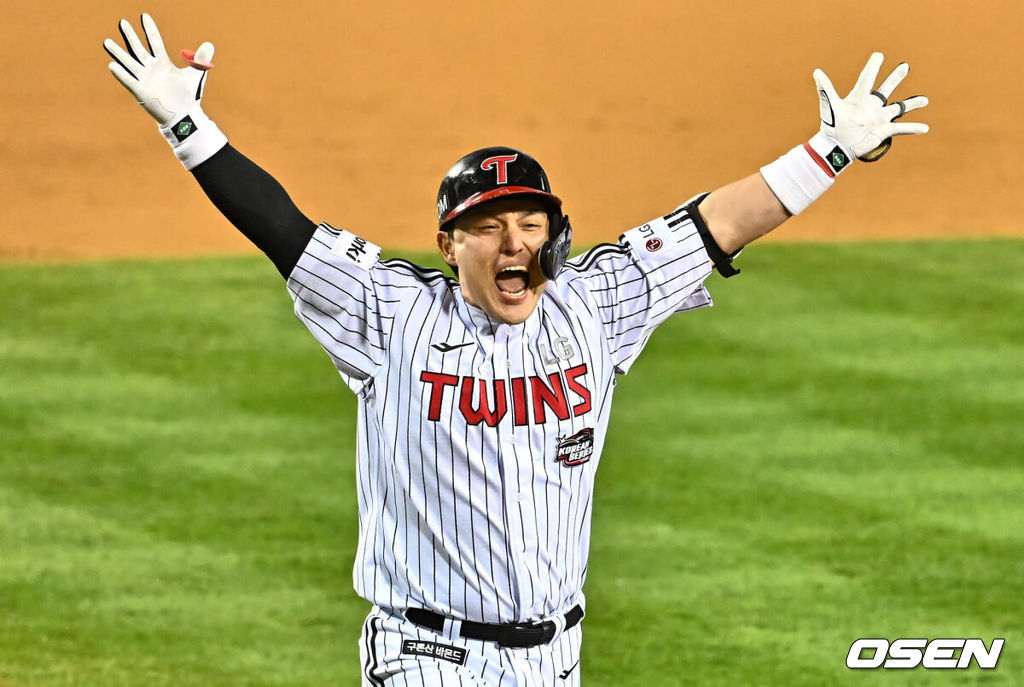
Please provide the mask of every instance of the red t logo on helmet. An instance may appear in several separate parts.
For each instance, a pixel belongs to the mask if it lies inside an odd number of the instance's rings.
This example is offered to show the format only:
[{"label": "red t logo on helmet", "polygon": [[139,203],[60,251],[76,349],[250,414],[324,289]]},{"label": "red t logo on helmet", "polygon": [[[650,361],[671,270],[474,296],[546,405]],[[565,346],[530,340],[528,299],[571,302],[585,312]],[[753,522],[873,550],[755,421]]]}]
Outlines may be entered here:
[{"label": "red t logo on helmet", "polygon": [[488,170],[497,167],[497,184],[507,184],[507,163],[517,160],[518,154],[504,155],[491,157],[484,160],[481,164],[482,170]]}]

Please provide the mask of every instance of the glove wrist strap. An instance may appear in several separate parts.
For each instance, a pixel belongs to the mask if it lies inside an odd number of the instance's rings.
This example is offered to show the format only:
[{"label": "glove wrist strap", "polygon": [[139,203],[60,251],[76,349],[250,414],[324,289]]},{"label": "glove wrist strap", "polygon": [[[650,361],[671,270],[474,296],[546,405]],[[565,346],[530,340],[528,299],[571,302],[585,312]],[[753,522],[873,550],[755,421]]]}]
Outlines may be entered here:
[{"label": "glove wrist strap", "polygon": [[854,158],[848,149],[835,139],[823,133],[818,133],[807,142],[794,148],[773,162],[761,168],[761,174],[771,190],[790,213],[794,215],[799,214],[831,187],[836,176],[849,166]]},{"label": "glove wrist strap", "polygon": [[197,104],[183,116],[177,117],[170,122],[159,127],[160,132],[171,146],[176,156],[186,169],[191,170],[211,157],[227,144],[227,138]]}]

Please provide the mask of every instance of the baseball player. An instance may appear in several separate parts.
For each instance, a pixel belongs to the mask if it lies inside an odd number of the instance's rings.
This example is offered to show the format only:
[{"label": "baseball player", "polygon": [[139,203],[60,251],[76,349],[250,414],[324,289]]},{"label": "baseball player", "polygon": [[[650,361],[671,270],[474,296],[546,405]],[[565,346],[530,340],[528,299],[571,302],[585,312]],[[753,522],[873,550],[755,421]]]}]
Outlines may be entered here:
[{"label": "baseball player", "polygon": [[360,638],[363,685],[578,685],[594,480],[604,444],[616,375],[626,374],[656,327],[671,315],[712,305],[704,283],[714,268],[726,278],[739,272],[731,263],[741,247],[780,225],[822,195],[854,160],[880,158],[896,135],[925,133],[927,125],[895,121],[928,102],[923,96],[888,102],[909,68],[902,63],[875,89],[883,55],[873,53],[851,93],[841,99],[824,73],[815,70],[822,122],[818,133],[756,173],[687,202],[569,261],[571,226],[539,163],[522,151],[500,146],[478,150],[460,159],[443,178],[438,195],[436,245],[457,278],[398,259],[381,260],[379,246],[351,232],[305,218],[274,179],[232,147],[199,105],[214,51],[210,43],[182,53],[188,67],[173,66],[152,17],[141,15],[146,46],[126,20],[119,25],[125,46],[105,40],[112,73],[154,119],[176,155],[223,214],[272,260],[286,281],[297,313],[359,400],[357,462],[359,541],[353,577],[356,591],[372,605]]}]

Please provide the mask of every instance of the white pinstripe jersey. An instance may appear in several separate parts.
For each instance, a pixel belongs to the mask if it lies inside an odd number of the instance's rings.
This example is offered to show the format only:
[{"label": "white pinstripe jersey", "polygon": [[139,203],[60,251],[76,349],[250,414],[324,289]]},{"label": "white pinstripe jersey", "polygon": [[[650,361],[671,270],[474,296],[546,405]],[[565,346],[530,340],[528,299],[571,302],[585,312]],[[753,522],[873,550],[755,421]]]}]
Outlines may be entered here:
[{"label": "white pinstripe jersey", "polygon": [[656,327],[674,313],[712,305],[703,283],[712,266],[691,218],[681,209],[628,232],[615,244],[601,245],[568,262],[561,274],[547,285],[534,312],[523,324],[505,325],[465,301],[458,283],[437,270],[421,268],[403,260],[379,260],[379,248],[349,233],[321,224],[287,282],[298,315],[327,352],[359,401],[357,463],[359,542],[354,571],[354,587],[361,596],[384,609],[425,608],[460,619],[494,623],[536,620],[564,612],[580,602],[587,569],[594,478],[606,434],[615,375],[626,373]]}]

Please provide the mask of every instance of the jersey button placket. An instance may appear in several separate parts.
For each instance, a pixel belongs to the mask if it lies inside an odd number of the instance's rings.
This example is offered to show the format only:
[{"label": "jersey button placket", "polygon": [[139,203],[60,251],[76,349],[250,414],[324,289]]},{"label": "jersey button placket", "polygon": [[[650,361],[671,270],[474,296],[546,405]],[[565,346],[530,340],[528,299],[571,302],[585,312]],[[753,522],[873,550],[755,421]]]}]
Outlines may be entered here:
[{"label": "jersey button placket", "polygon": [[523,536],[521,525],[521,508],[522,496],[519,490],[517,448],[515,441],[516,432],[514,426],[511,391],[512,361],[510,354],[518,350],[519,342],[515,327],[503,324],[496,330],[492,362],[495,379],[504,379],[507,413],[498,427],[500,466],[504,488],[505,524],[508,540],[509,564],[516,589],[517,611],[524,613],[523,603],[529,604],[529,592],[522,586],[528,577],[521,559]]}]

